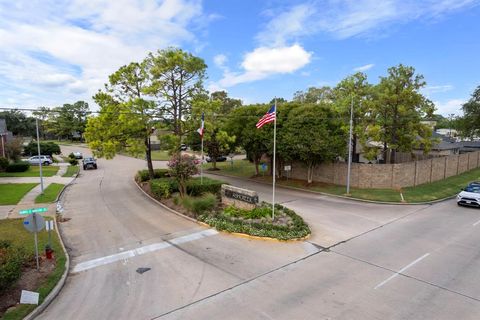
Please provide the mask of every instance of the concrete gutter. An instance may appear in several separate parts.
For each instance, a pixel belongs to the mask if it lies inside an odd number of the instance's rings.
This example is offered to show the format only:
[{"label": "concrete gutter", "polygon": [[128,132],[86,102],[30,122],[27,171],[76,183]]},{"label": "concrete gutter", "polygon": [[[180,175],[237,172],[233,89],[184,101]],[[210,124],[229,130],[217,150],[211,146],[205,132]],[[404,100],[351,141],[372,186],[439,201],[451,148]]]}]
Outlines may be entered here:
[{"label": "concrete gutter", "polygon": [[[56,285],[48,295],[39,306],[38,306],[30,313],[23,320],[31,320],[41,314],[56,297],[60,292],[65,284],[69,272],[70,266],[70,258],[62,238],[57,219],[54,216],[55,226],[56,232],[59,238],[61,246],[66,258],[65,264],[65,268],[64,272],[62,276]],[[72,184],[79,175],[80,169],[79,170],[72,181],[63,187],[57,198],[54,202],[58,204],[66,189],[68,187]]]},{"label": "concrete gutter", "polygon": [[[346,196],[338,195],[311,190],[308,190],[300,188],[289,186],[279,185],[275,185],[280,188],[294,190],[308,193],[317,194],[337,198],[349,200],[366,203],[388,205],[427,205],[442,202],[448,200],[453,199],[457,196],[455,195],[444,198],[430,201],[409,203],[410,202],[391,202],[370,200],[364,199],[354,198]],[[272,185],[271,183],[260,181],[253,179],[224,174],[222,174],[211,172],[207,172],[207,174],[213,175],[217,176],[222,177],[222,176],[241,180],[246,181],[253,182],[265,185]]]}]

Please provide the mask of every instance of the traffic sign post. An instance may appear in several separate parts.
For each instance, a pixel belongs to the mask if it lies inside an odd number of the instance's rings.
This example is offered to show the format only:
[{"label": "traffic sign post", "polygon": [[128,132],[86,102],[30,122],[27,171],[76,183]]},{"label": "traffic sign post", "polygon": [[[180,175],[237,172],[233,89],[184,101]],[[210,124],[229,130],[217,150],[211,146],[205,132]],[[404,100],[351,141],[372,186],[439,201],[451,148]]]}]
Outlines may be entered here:
[{"label": "traffic sign post", "polygon": [[39,271],[39,266],[38,245],[38,238],[37,233],[42,230],[45,226],[45,222],[44,218],[40,215],[37,215],[36,212],[33,212],[32,215],[27,216],[24,220],[23,224],[25,228],[29,231],[34,233],[35,252],[36,260],[37,271]]}]

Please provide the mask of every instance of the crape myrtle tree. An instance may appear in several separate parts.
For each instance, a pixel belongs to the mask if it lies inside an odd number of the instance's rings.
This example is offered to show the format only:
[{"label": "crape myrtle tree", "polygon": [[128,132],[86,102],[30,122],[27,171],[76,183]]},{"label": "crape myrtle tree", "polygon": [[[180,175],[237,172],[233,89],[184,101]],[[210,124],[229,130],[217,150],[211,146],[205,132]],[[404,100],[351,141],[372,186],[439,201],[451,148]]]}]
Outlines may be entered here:
[{"label": "crape myrtle tree", "polygon": [[157,110],[154,102],[147,95],[147,88],[150,84],[149,70],[145,62],[139,63],[134,62],[122,67],[117,71],[109,76],[109,83],[105,85],[105,91],[99,91],[93,98],[100,107],[99,115],[88,119],[85,135],[89,145],[96,156],[110,159],[118,152],[124,150],[132,154],[145,153],[150,179],[154,177],[151,155],[151,148],[150,137],[152,133],[152,125]]},{"label": "crape myrtle tree", "polygon": [[[373,95],[374,94],[372,107],[369,112],[369,124],[367,125],[366,132],[370,140],[381,142],[383,146],[382,150],[384,162],[390,157],[390,163],[395,163],[396,156],[396,152],[410,152],[416,147],[423,146],[424,152],[428,153],[433,143],[432,137],[432,131],[428,126],[421,123],[422,119],[433,114],[435,109],[433,103],[422,95],[420,91],[426,84],[422,75],[416,74],[414,67],[399,65],[388,69],[388,76],[380,78],[380,83],[374,87]],[[374,146],[372,150],[367,150],[367,155],[377,154]]]},{"label": "crape myrtle tree", "polygon": [[313,173],[316,166],[322,163],[333,161],[338,155],[346,153],[346,133],[342,128],[342,124],[334,110],[327,104],[308,104],[306,105],[293,108],[288,112],[287,120],[285,119],[280,137],[281,145],[283,146],[280,150],[284,157],[299,161],[307,167],[307,179],[308,183],[312,183],[313,179]]}]

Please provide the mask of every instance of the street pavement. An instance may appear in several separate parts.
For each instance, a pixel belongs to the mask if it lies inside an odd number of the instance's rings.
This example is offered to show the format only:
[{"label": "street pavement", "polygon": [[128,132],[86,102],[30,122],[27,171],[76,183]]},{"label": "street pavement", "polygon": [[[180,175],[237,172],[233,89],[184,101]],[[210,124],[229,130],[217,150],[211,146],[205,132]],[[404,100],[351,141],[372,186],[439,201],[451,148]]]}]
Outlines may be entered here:
[{"label": "street pavement", "polygon": [[[251,240],[217,232],[172,214],[146,198],[136,187],[132,179],[135,171],[144,167],[145,161],[118,155],[114,160],[98,160],[98,170],[82,171],[79,177],[67,191],[63,200],[64,216],[72,219],[59,226],[72,259],[71,273],[59,296],[38,319],[437,319],[478,319],[480,314],[480,255],[478,250],[480,221],[480,210],[457,207],[453,200],[432,205],[404,206],[370,204],[284,189],[277,189],[277,200],[301,214],[311,226],[314,235],[306,242],[282,242]],[[262,200],[270,201],[269,186],[241,180],[223,178],[233,184],[257,190]],[[68,153],[79,148],[61,147]],[[165,166],[159,162],[155,166]]]}]

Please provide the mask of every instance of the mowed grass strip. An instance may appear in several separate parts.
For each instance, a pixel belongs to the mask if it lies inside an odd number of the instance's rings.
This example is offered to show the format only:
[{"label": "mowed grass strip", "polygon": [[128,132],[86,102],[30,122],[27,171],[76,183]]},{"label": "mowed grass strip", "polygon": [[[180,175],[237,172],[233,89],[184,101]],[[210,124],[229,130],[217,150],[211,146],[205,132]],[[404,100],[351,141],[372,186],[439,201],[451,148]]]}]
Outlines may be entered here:
[{"label": "mowed grass strip", "polygon": [[44,193],[36,197],[35,202],[36,203],[51,203],[51,202],[55,201],[58,195],[63,188],[65,184],[51,183],[45,190],[44,188]]},{"label": "mowed grass strip", "polygon": [[79,167],[78,165],[75,166],[71,165],[67,167],[67,169],[66,173],[61,176],[63,177],[71,177],[78,173]]},{"label": "mowed grass strip", "polygon": [[[401,190],[387,189],[368,189],[350,188],[350,197],[359,199],[386,202],[402,202],[401,192],[406,203],[418,203],[432,201],[442,199],[456,195],[464,187],[469,183],[473,181],[480,181],[480,167],[470,171],[442,180],[413,187],[408,187]],[[315,182],[309,185],[304,180],[288,179],[277,180],[277,184],[302,189],[336,195],[346,196],[346,186],[335,185]],[[234,160],[233,166],[230,161],[217,163],[217,167],[221,170],[211,172],[217,174],[222,175],[222,174],[246,178],[250,178],[254,176],[255,172],[254,165],[247,160]],[[271,183],[271,176],[259,176],[252,179],[256,180]],[[212,167],[212,163],[204,164],[204,171]]]},{"label": "mowed grass strip", "polygon": [[[30,167],[27,171],[23,172],[0,172],[0,177],[39,177],[40,175],[40,170],[39,166],[30,166]],[[53,176],[58,172],[59,168],[58,166],[42,166],[42,173],[43,177],[49,177]]]},{"label": "mowed grass strip", "polygon": [[[14,245],[23,247],[32,260],[34,258],[34,238],[33,233],[28,232],[23,226],[23,219],[6,219],[0,221],[0,240],[10,240]],[[40,286],[35,291],[40,293],[39,302],[40,304],[56,285],[64,273],[66,258],[60,243],[57,233],[52,230],[52,247],[56,261],[54,270]],[[36,308],[36,305],[31,305],[23,304],[11,309],[3,315],[3,320],[18,320],[22,319],[34,309]],[[48,243],[48,232],[44,229],[38,233],[38,242],[39,254],[43,256],[45,247]],[[51,217],[45,217],[45,220],[51,220]]]},{"label": "mowed grass strip", "polygon": [[0,184],[0,205],[14,205],[18,203],[27,193],[37,185],[37,183],[25,183],[17,184],[10,183],[6,184]]}]

